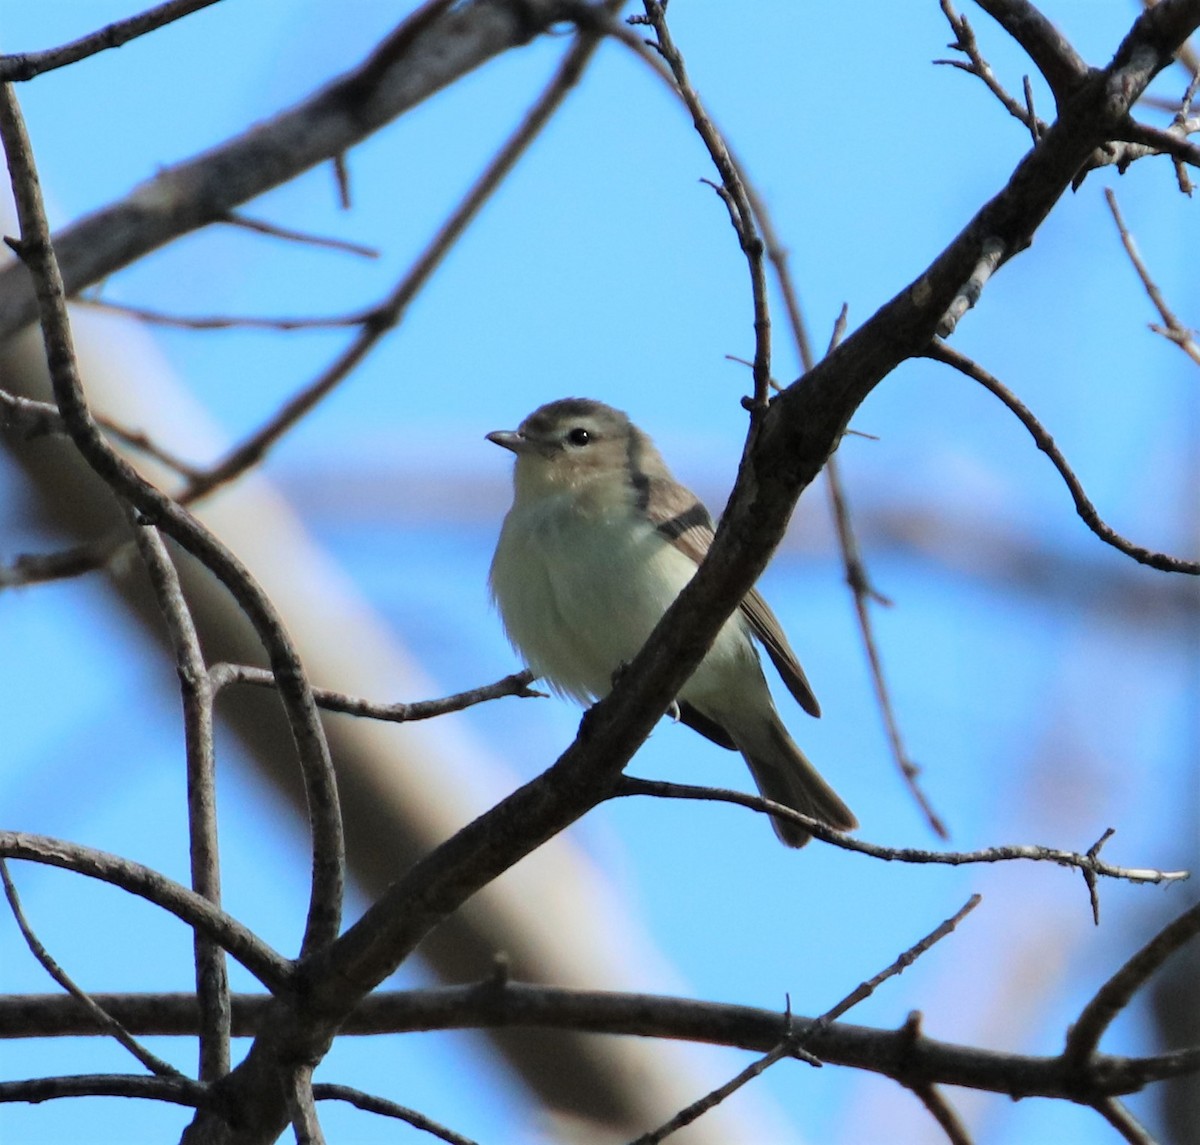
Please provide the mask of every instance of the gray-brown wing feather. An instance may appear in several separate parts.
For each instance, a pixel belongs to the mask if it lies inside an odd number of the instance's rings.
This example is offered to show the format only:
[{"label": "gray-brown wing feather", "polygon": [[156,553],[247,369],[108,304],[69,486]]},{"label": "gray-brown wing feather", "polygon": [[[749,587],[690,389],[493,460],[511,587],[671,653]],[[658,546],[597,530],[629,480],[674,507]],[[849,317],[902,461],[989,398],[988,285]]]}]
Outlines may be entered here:
[{"label": "gray-brown wing feather", "polygon": [[[714,529],[711,517],[703,505],[689,490],[674,482],[654,476],[649,481],[644,500],[645,510],[660,532],[698,564],[707,552],[713,539]],[[803,709],[815,717],[820,715],[820,706],[777,618],[757,590],[752,589],[740,606],[755,635],[763,645],[789,691]],[[697,728],[701,733],[715,739],[708,731]]]}]

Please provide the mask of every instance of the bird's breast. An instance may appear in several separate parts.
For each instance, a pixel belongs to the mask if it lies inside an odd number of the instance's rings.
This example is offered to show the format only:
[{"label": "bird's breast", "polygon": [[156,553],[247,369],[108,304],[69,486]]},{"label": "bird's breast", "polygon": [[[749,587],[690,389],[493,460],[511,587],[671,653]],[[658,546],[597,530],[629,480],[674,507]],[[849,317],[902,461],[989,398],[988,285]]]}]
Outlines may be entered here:
[{"label": "bird's breast", "polygon": [[629,506],[580,506],[577,498],[540,498],[536,504],[515,506],[506,518],[491,572],[491,584],[508,636],[534,670],[559,690],[584,702],[609,692],[614,672],[636,655],[660,617],[695,572],[696,564]]}]

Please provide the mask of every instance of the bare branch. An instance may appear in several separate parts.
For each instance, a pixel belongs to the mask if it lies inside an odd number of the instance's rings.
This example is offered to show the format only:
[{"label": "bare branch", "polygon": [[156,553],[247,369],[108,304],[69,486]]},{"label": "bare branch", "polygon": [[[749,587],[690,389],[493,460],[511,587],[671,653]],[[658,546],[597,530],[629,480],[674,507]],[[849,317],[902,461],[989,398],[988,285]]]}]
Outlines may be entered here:
[{"label": "bare branch", "polygon": [[[488,982],[404,991],[382,991],[363,998],[339,1030],[343,1036],[368,1036],[437,1030],[493,1028],[566,1029],[592,1033],[691,1041],[765,1053],[779,1045],[789,1022],[778,1010],[657,995],[575,990],[537,984]],[[1085,1103],[1139,1091],[1152,1082],[1200,1072],[1200,1047],[1140,1058],[1098,1054],[1087,1059],[1082,1075],[1061,1057],[1016,1054],[930,1039],[912,1018],[898,1029],[871,1028],[838,1021],[816,1031],[817,1018],[791,1015],[791,1032],[826,1064],[869,1070],[912,1089],[920,1085],[950,1085],[1022,1097],[1064,1098]],[[139,1036],[195,1036],[200,1015],[193,993],[141,995],[96,994],[96,1001]],[[58,995],[0,997],[0,1037],[84,1035],[94,1032],[71,999]],[[271,1026],[272,998],[236,993],[233,997],[234,1036],[254,1037]]]},{"label": "bare branch", "polygon": [[1124,1104],[1112,1096],[1096,1103],[1094,1107],[1120,1134],[1123,1139],[1131,1145],[1156,1145],[1155,1138],[1141,1125]]},{"label": "bare branch", "polygon": [[649,780],[625,775],[613,792],[613,797],[642,795],[661,798],[729,803],[774,816],[790,818],[808,830],[816,823],[818,828],[811,831],[815,838],[840,848],[883,860],[909,863],[957,865],[1018,860],[1049,862],[1091,873],[1097,876],[1139,883],[1175,882],[1189,877],[1189,871],[1164,871],[1142,868],[1122,868],[1101,861],[1096,853],[1081,854],[1038,845],[1004,845],[968,852],[940,852],[921,849],[887,847],[837,832],[798,812],[784,808],[786,815],[781,813],[781,805],[754,795],[731,790]]},{"label": "bare branch", "polygon": [[905,951],[890,965],[867,981],[861,984],[818,1019],[816,1025],[819,1029],[826,1027],[856,1005],[870,997],[883,982],[900,974],[933,946],[954,931],[958,926],[982,901],[982,895],[973,894],[957,912]]},{"label": "bare branch", "polygon": [[219,0],[169,0],[146,11],[124,20],[116,22],[66,45],[41,51],[0,56],[0,82],[21,82],[48,71],[72,64],[107,49],[116,48],[192,13],[215,4]]},{"label": "bare branch", "polygon": [[934,59],[935,64],[954,67],[978,77],[1012,116],[1028,127],[1036,142],[1047,125],[1036,118],[1032,109],[1028,83],[1026,78],[1026,103],[1024,107],[1000,84],[989,64],[982,54],[973,29],[965,16],[960,16],[950,0],[940,0],[940,6],[956,38],[948,47],[965,54],[966,61],[955,59]]},{"label": "bare branch", "polygon": [[1088,65],[1047,18],[1029,0],[978,0],[980,7],[995,19],[1017,42],[1033,61],[1051,89],[1060,111],[1068,98],[1075,93],[1088,74]]},{"label": "bare branch", "polygon": [[297,1145],[325,1145],[325,1139],[318,1117],[313,1093],[312,1078],[313,1066],[308,1063],[294,1063],[288,1069],[288,1075],[285,1080],[290,1119],[293,1126]]},{"label": "bare branch", "polygon": [[115,302],[87,295],[81,295],[72,300],[74,304],[119,314],[151,324],[200,331],[223,329],[254,329],[285,332],[307,329],[337,329],[370,324],[374,315],[374,310],[358,311],[350,314],[325,317],[276,318],[230,315],[189,316],[172,314],[150,308]]},{"label": "bare branch", "polygon": [[1141,563],[1160,570],[1200,576],[1200,561],[1190,561],[1146,549],[1124,538],[1103,521],[1052,438],[1028,408],[996,378],[970,359],[941,341],[933,340],[924,352],[925,356],[953,367],[982,385],[1002,401],[1024,426],[1061,475],[1073,498],[1078,515],[1098,538]]},{"label": "bare branch", "polygon": [[679,93],[721,179],[721,185],[717,190],[725,202],[749,270],[754,315],[755,351],[753,362],[753,397],[752,414],[766,408],[771,377],[771,348],[769,307],[764,266],[764,244],[757,227],[745,179],[721,133],[716,127],[690,80],[682,54],[675,44],[666,20],[666,4],[658,0],[643,0],[645,16],[636,22],[648,25],[654,32],[654,47],[662,57],[674,78]]},{"label": "bare branch", "polygon": [[0,589],[43,583],[72,578],[103,569],[128,542],[125,538],[114,533],[104,538],[48,554],[22,554],[6,565],[0,565]]},{"label": "bare branch", "polygon": [[[636,1138],[632,1145],[655,1145],[696,1120],[705,1113],[718,1105],[784,1057],[796,1056],[796,1050],[790,1037],[785,1036],[779,1044],[762,1057],[753,1062],[727,1082],[680,1111],[666,1122],[654,1130]],[[815,1060],[810,1064],[821,1065],[820,1060]]]},{"label": "bare branch", "polygon": [[930,1084],[919,1084],[909,1087],[915,1096],[920,1100],[946,1134],[950,1145],[972,1145],[971,1137],[961,1119],[949,1101],[937,1086]]},{"label": "bare branch", "polygon": [[105,1096],[125,1097],[159,1101],[196,1108],[203,1108],[209,1099],[207,1086],[183,1076],[166,1077],[137,1075],[100,1074],[39,1077],[25,1080],[0,1081],[0,1103],[23,1102],[38,1103],[50,1100],[74,1097]]},{"label": "bare branch", "polygon": [[381,256],[378,249],[339,238],[311,234],[253,218],[239,212],[230,212],[221,221],[229,225],[283,240],[352,254],[369,259],[376,259]]},{"label": "bare branch", "polygon": [[[872,600],[888,606],[891,602],[873,586],[859,547],[835,451],[827,459],[825,471],[846,581],[852,592],[859,629],[893,759],[910,791],[934,832],[943,839],[949,838],[948,831],[919,784],[920,769],[909,757],[904,745],[874,632],[870,610]],[[747,190],[765,243],[767,259],[774,270],[784,300],[795,345],[804,371],[810,370],[815,363],[806,324],[788,262],[788,253],[779,239],[769,212],[751,184],[747,183]],[[832,352],[844,336],[849,308],[843,304],[829,342],[827,353]]]},{"label": "bare branch", "polygon": [[890,603],[874,589],[862,560],[835,454],[829,458],[826,467],[829,494],[843,559],[846,580],[852,591],[856,614],[877,701],[894,761],[905,783],[935,834],[944,841],[950,836],[944,821],[937,813],[919,783],[920,769],[907,752],[892,701],[870,615],[870,599]]},{"label": "bare branch", "polygon": [[4,859],[0,857],[0,876],[10,908],[29,949],[39,964],[71,997],[85,1009],[94,1027],[111,1036],[152,1073],[160,1077],[179,1078],[184,1077],[176,1068],[140,1044],[129,1032],[70,977],[49,953],[33,931],[24,913],[18,893]]},{"label": "bare branch", "polygon": [[291,964],[242,924],[200,896],[154,870],[133,861],[78,844],[39,835],[0,830],[0,857],[22,859],[65,869],[111,884],[161,907],[191,927],[213,938],[273,993],[283,989],[291,978]]},{"label": "bare branch", "polygon": [[[527,669],[493,683],[439,699],[404,703],[379,703],[335,691],[313,688],[314,699],[319,708],[351,715],[399,723],[432,718],[463,710],[480,703],[511,696],[523,698],[544,698],[545,694],[528,687],[535,677]],[[218,690],[230,684],[247,684],[273,688],[277,685],[273,673],[247,665],[215,664],[210,671],[214,689]]]},{"label": "bare branch", "polygon": [[372,310],[356,338],[316,380],[289,400],[269,421],[204,474],[191,482],[180,503],[190,504],[257,464],[280,438],[349,375],[386,333],[399,324],[410,304],[481,209],[547,123],[576,84],[598,41],[591,33],[565,59],[548,86],[387,299]]},{"label": "bare branch", "polygon": [[11,85],[0,85],[0,124],[21,230],[17,251],[34,280],[50,377],[60,414],[83,459],[110,487],[211,569],[241,605],[269,655],[289,721],[307,790],[313,851],[311,898],[301,952],[331,941],[339,931],[344,883],[344,841],[336,785],[328,748],[299,656],[271,601],[239,560],[202,524],[146,480],[106,443],[88,408],[75,357],[63,283],[52,246],[33,157],[21,112]]},{"label": "bare branch", "polygon": [[[57,406],[0,390],[0,428],[14,431],[27,440],[53,435],[68,435],[69,432]],[[95,422],[108,434],[186,477],[191,477],[198,472],[195,467],[177,457],[152,441],[144,432],[131,429],[103,416],[95,416]]]},{"label": "bare branch", "polygon": [[[561,17],[562,0],[523,0],[518,5],[477,0],[455,5],[451,0],[428,0],[407,18],[357,66],[296,105],[203,154],[160,172],[122,200],[68,227],[54,241],[68,295],[73,295],[182,235],[209,224],[224,221],[242,204],[353,147],[395,118],[492,57],[550,28]],[[0,342],[35,318],[38,306],[21,267],[0,269]]]},{"label": "bare branch", "polygon": [[415,1110],[348,1086],[319,1082],[312,1087],[314,1097],[318,1100],[337,1100],[346,1102],[364,1111],[406,1122],[415,1128],[451,1145],[478,1145],[474,1141],[436,1122]]},{"label": "bare branch", "polygon": [[[166,627],[175,658],[182,698],[187,768],[187,798],[192,889],[218,908],[221,904],[221,889],[215,783],[215,755],[213,717],[214,690],[210,681],[191,611],[183,594],[178,573],[157,528],[140,522],[131,509],[128,516]],[[197,931],[193,937],[196,988],[204,1019],[200,1043],[199,1079],[214,1082],[230,1069],[229,1027],[230,1023],[228,975],[224,953],[219,944]]]},{"label": "bare branch", "polygon": [[1151,327],[1180,347],[1196,364],[1200,366],[1200,349],[1195,340],[1193,331],[1182,324],[1166,302],[1164,297],[1151,276],[1124,221],[1111,188],[1105,188],[1106,200],[1118,229],[1123,246],[1140,279],[1147,294],[1162,318],[1165,328]]},{"label": "bare branch", "polygon": [[807,1024],[803,1033],[797,1033],[793,1026],[790,1003],[784,1017],[784,1035],[776,1046],[729,1081],[682,1110],[657,1129],[636,1139],[633,1145],[655,1145],[712,1109],[784,1057],[799,1057],[819,1067],[822,1063],[804,1050],[805,1044],[825,1031],[837,1018],[872,995],[879,985],[902,972],[931,947],[956,929],[959,923],[978,906],[982,897],[976,894],[956,913],[903,953],[885,969],[858,986],[814,1022]]},{"label": "bare branch", "polygon": [[[870,996],[881,983],[900,973],[937,942],[955,929],[960,921],[977,906],[982,897],[974,895],[960,911],[898,957],[890,966],[859,986],[814,1022],[800,1036],[793,1028],[790,1004],[785,1015],[785,1034],[778,1044],[763,1057],[752,1063],[729,1081],[681,1111],[657,1129],[638,1138],[633,1145],[655,1145],[678,1130],[693,1122],[785,1057],[798,1057],[818,1067],[823,1063],[803,1049],[804,1044],[828,1029],[836,1018]],[[930,1094],[935,1093],[931,1084],[923,1088]]]},{"label": "bare branch", "polygon": [[1103,1033],[1150,977],[1170,955],[1200,933],[1200,902],[1168,924],[1109,979],[1085,1007],[1070,1032],[1063,1055],[1065,1061],[1079,1069],[1094,1056]]}]

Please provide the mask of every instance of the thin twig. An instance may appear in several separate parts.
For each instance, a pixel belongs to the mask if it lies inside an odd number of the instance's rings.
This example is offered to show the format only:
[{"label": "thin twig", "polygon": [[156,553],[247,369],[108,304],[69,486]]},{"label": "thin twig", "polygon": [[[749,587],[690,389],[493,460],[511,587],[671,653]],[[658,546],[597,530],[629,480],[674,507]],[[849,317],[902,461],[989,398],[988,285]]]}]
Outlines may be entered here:
[{"label": "thin twig", "polygon": [[348,1086],[328,1083],[316,1083],[312,1088],[314,1098],[318,1101],[327,1100],[344,1101],[364,1111],[406,1122],[415,1128],[451,1145],[478,1145],[475,1141],[456,1132],[417,1111],[388,1100]]},{"label": "thin twig", "polygon": [[1114,1097],[1109,1097],[1095,1103],[1094,1107],[1109,1124],[1113,1126],[1129,1145],[1157,1145],[1155,1138],[1133,1115],[1124,1104]]},{"label": "thin twig", "polygon": [[30,951],[48,975],[85,1008],[101,1031],[112,1037],[153,1074],[160,1077],[183,1078],[184,1074],[143,1046],[114,1018],[109,1014],[72,979],[49,953],[33,931],[24,913],[17,890],[13,882],[5,859],[0,858],[0,874],[11,911]]},{"label": "thin twig", "polygon": [[[919,783],[920,768],[911,760],[904,744],[874,631],[870,607],[872,600],[884,605],[891,603],[872,583],[854,532],[852,516],[836,453],[832,453],[826,463],[825,470],[846,581],[852,592],[861,640],[866,653],[876,698],[894,761],[905,783],[933,830],[940,838],[949,839],[948,830]],[[769,212],[751,184],[747,186],[766,247],[766,253],[784,299],[790,327],[803,370],[807,373],[816,364],[806,324],[790,269],[788,252],[779,239]],[[848,317],[848,305],[843,304],[833,328],[826,353],[832,352],[844,335]]]},{"label": "thin twig", "polygon": [[941,1127],[951,1145],[972,1145],[972,1139],[957,1112],[943,1092],[935,1084],[916,1084],[910,1087],[911,1092],[917,1097]]},{"label": "thin twig", "polygon": [[37,1103],[57,1099],[91,1096],[114,1096],[166,1102],[198,1109],[205,1108],[209,1102],[208,1087],[182,1075],[169,1077],[111,1074],[54,1076],[0,1082],[0,1103],[17,1102]]},{"label": "thin twig", "polygon": [[240,560],[203,525],[143,477],[106,443],[89,409],[78,369],[62,278],[52,244],[31,146],[20,109],[11,85],[0,85],[0,128],[20,225],[20,241],[10,241],[32,278],[39,311],[42,336],[54,395],[67,429],[82,458],[110,488],[174,538],[216,575],[239,603],[267,651],[277,678],[306,788],[313,852],[311,894],[301,953],[329,943],[340,930],[344,885],[344,839],[336,784],[329,750],[299,655],[273,603]]},{"label": "thin twig", "polygon": [[1012,116],[1024,124],[1030,131],[1036,142],[1048,126],[1034,116],[1028,94],[1026,105],[1022,106],[998,81],[990,65],[983,56],[972,28],[966,17],[958,14],[950,0],[940,0],[940,6],[955,36],[955,41],[947,46],[964,54],[967,60],[951,59],[937,59],[932,62],[936,65],[949,66],[977,76]]},{"label": "thin twig", "polygon": [[1097,537],[1138,562],[1160,570],[1200,576],[1200,561],[1189,561],[1144,548],[1124,538],[1102,520],[1051,436],[1027,407],[997,379],[972,360],[939,340],[934,339],[925,350],[925,356],[950,366],[982,385],[1002,401],[1024,426],[1061,475],[1073,498],[1078,515]]},{"label": "thin twig", "polygon": [[635,1139],[630,1145],[655,1145],[674,1133],[692,1123],[705,1113],[719,1104],[745,1085],[759,1076],[778,1061],[785,1057],[794,1056],[794,1049],[786,1036],[780,1043],[766,1054],[752,1063],[728,1081],[681,1110],[657,1128]]},{"label": "thin twig", "polygon": [[798,1034],[795,1030],[789,1005],[784,1017],[784,1033],[778,1044],[731,1079],[680,1111],[656,1129],[637,1138],[631,1145],[655,1145],[678,1130],[693,1122],[785,1057],[798,1057],[817,1067],[823,1064],[804,1049],[805,1043],[823,1034],[837,1018],[873,994],[876,988],[886,980],[899,974],[931,947],[955,929],[960,921],[976,907],[982,898],[974,894],[962,909],[903,953],[888,967],[856,988]]},{"label": "thin twig", "polygon": [[1097,857],[1039,845],[1004,845],[968,852],[940,852],[914,848],[894,848],[868,842],[833,830],[819,821],[766,799],[738,791],[648,780],[626,775],[613,793],[613,797],[644,795],[659,798],[721,802],[741,806],[758,812],[792,820],[823,842],[877,859],[917,864],[959,865],[1019,860],[1052,862],[1061,866],[1094,872],[1099,877],[1114,878],[1136,883],[1174,882],[1191,877],[1187,870],[1167,871],[1145,868],[1122,868],[1103,862]]},{"label": "thin twig", "polygon": [[72,64],[105,50],[118,47],[192,13],[215,4],[219,0],[170,0],[164,3],[124,20],[113,23],[75,41],[59,47],[36,52],[0,56],[0,82],[24,81],[51,70]]},{"label": "thin twig", "polygon": [[981,894],[973,894],[960,909],[900,955],[887,967],[868,980],[862,983],[835,1005],[819,1017],[809,1036],[817,1034],[852,1008],[871,996],[882,983],[900,974],[933,946],[954,931],[957,927],[982,901]]},{"label": "thin twig", "polygon": [[[215,755],[213,717],[214,690],[210,681],[191,611],[182,591],[178,571],[157,529],[140,521],[131,509],[128,514],[173,650],[182,699],[185,736],[189,846],[192,889],[217,907],[221,906],[221,889],[215,783]],[[224,952],[218,943],[198,931],[193,936],[196,988],[202,1014],[199,1061],[199,1080],[211,1082],[225,1075],[230,1069],[230,1009],[228,974]]]},{"label": "thin twig", "polygon": [[1064,1059],[1080,1069],[1096,1052],[1103,1033],[1149,978],[1169,956],[1200,933],[1200,904],[1199,902],[1167,925],[1118,970],[1097,992],[1084,1008],[1069,1033],[1063,1055]]},{"label": "thin twig", "polygon": [[1033,144],[1036,146],[1040,140],[1043,128],[1036,114],[1033,90],[1029,75],[1027,73],[1023,78],[1023,91],[1031,136]]},{"label": "thin twig", "polygon": [[[524,670],[493,683],[439,699],[412,702],[380,703],[336,691],[314,688],[313,693],[316,704],[324,710],[397,723],[428,719],[463,710],[474,705],[504,697],[541,698],[546,694],[528,687],[534,678],[532,671]],[[209,672],[214,692],[232,684],[245,684],[273,688],[277,685],[271,671],[250,666],[221,663],[212,666]]]},{"label": "thin twig", "polygon": [[950,834],[943,819],[937,814],[919,782],[921,768],[910,758],[904,743],[885,674],[870,615],[870,603],[872,599],[884,604],[891,604],[872,585],[862,560],[838,466],[834,454],[827,463],[828,489],[844,565],[846,581],[851,589],[861,638],[867,658],[877,704],[881,714],[893,759],[910,793],[920,808],[933,832],[941,839],[948,841]]},{"label": "thin twig", "polygon": [[753,413],[761,413],[767,405],[771,375],[771,327],[764,261],[764,244],[756,223],[745,177],[721,133],[717,128],[689,78],[685,62],[672,37],[666,19],[666,4],[658,0],[643,0],[645,16],[634,20],[651,28],[655,37],[652,46],[665,62],[675,80],[679,95],[692,118],[693,125],[705,146],[721,180],[718,191],[726,205],[749,271],[752,294],[755,352],[753,362],[753,404],[749,407]]},{"label": "thin twig", "polygon": [[334,154],[332,158],[333,169],[338,190],[339,205],[343,211],[351,210],[352,204],[349,170],[345,151]]},{"label": "thin twig", "polygon": [[[1094,925],[1099,926],[1100,922],[1100,908],[1098,882],[1094,870],[1085,868],[1082,873],[1089,895]],[[1095,860],[1104,846],[1115,833],[1115,829],[1108,827],[1101,835],[1093,845],[1088,849],[1087,856],[1091,859]]]},{"label": "thin twig", "polygon": [[[0,427],[20,434],[25,440],[54,435],[70,435],[56,404],[29,399],[0,389]],[[152,458],[185,477],[191,477],[200,472],[197,468],[156,444],[143,431],[130,429],[100,414],[94,418],[97,425],[114,438]]]},{"label": "thin twig", "polygon": [[6,565],[0,565],[0,589],[47,583],[79,576],[105,568],[129,542],[125,537],[114,532],[103,538],[47,554],[20,554]]},{"label": "thin twig", "polygon": [[119,314],[151,324],[197,331],[208,331],[222,329],[252,329],[285,332],[308,329],[339,329],[370,324],[374,311],[368,310],[328,317],[277,318],[231,315],[190,316],[173,314],[141,306],[116,302],[89,295],[81,295],[72,300],[74,304]]},{"label": "thin twig", "polygon": [[1168,305],[1161,291],[1151,276],[1126,225],[1118,206],[1115,194],[1111,188],[1105,188],[1105,197],[1119,232],[1123,246],[1147,294],[1162,318],[1164,326],[1151,325],[1151,328],[1179,346],[1196,364],[1200,366],[1200,347],[1195,340],[1193,331],[1182,324]]},{"label": "thin twig", "polygon": [[380,251],[376,248],[334,237],[314,235],[253,218],[238,212],[229,212],[220,220],[226,224],[284,240],[348,253],[370,259],[380,258]]},{"label": "thin twig", "polygon": [[235,478],[260,461],[270,448],[352,372],[387,332],[401,323],[407,308],[484,205],[556,111],[577,80],[597,41],[590,35],[567,55],[554,77],[531,108],[387,299],[374,309],[354,340],[316,379],[289,400],[274,416],[199,478],[193,480],[179,499],[182,504],[192,503]]},{"label": "thin twig", "polygon": [[193,928],[213,938],[270,991],[275,994],[286,988],[292,977],[292,964],[240,922],[192,891],[149,867],[109,853],[64,840],[27,833],[0,830],[0,858],[16,858],[72,871],[107,883],[158,906]]}]

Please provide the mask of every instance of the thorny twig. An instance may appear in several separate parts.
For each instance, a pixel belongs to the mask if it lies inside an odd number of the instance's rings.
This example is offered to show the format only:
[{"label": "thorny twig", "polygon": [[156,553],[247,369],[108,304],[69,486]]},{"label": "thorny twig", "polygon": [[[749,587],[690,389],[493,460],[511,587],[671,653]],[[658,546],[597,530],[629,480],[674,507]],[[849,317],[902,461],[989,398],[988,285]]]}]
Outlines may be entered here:
[{"label": "thorny twig", "polygon": [[1122,868],[1101,861],[1096,853],[1083,854],[1037,845],[1004,845],[968,852],[943,852],[914,848],[894,848],[872,843],[835,831],[819,821],[761,797],[733,790],[648,780],[625,775],[612,797],[644,795],[659,798],[721,802],[742,806],[754,811],[792,820],[801,825],[817,839],[840,848],[883,860],[919,864],[959,865],[1019,860],[1046,861],[1104,877],[1139,883],[1175,882],[1190,877],[1187,870],[1170,871],[1144,868]]}]

